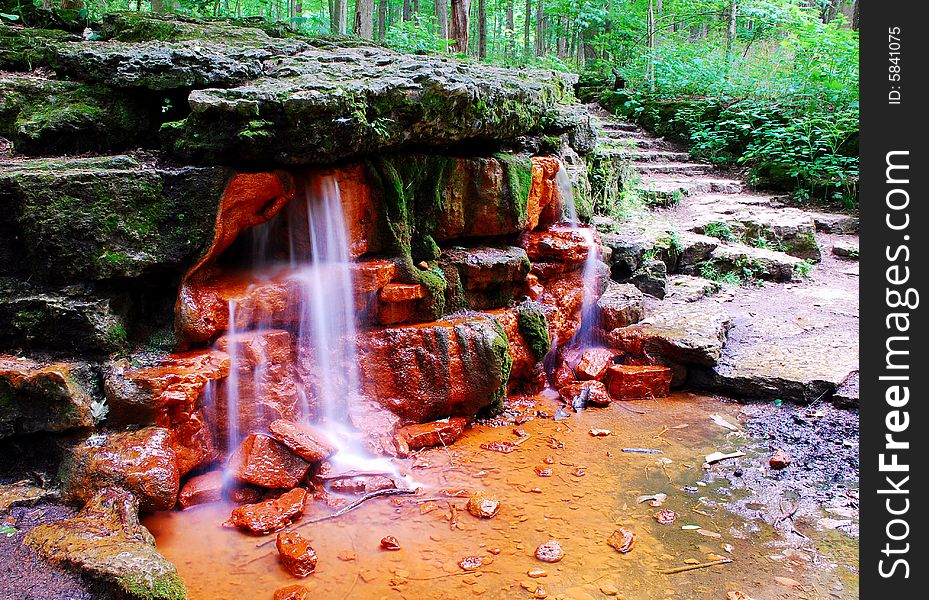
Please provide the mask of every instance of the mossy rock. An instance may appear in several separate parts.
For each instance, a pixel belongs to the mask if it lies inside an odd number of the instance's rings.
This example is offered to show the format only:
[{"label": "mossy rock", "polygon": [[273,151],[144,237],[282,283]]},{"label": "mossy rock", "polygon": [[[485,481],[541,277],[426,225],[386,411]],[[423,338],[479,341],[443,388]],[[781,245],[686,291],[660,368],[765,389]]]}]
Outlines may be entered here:
[{"label": "mossy rock", "polygon": [[27,155],[76,153],[136,147],[149,125],[149,115],[140,102],[123,92],[77,82],[54,80],[37,76],[13,75],[0,75],[0,134],[14,143],[14,152]]},{"label": "mossy rock", "polygon": [[11,220],[6,235],[16,237],[24,254],[19,264],[0,267],[0,275],[28,272],[33,280],[61,284],[140,277],[156,272],[183,272],[212,241],[217,206],[230,172],[223,168],[163,168],[144,162],[142,157],[117,156],[83,159],[33,159],[0,164],[0,205]]},{"label": "mossy rock", "polygon": [[54,48],[60,43],[78,41],[80,37],[64,31],[5,26],[0,23],[0,70],[17,71],[31,71],[35,68],[49,65]]},{"label": "mossy rock", "polygon": [[520,332],[536,360],[542,360],[548,353],[551,347],[551,341],[547,319],[544,307],[536,302],[526,301],[516,306],[517,321]]}]

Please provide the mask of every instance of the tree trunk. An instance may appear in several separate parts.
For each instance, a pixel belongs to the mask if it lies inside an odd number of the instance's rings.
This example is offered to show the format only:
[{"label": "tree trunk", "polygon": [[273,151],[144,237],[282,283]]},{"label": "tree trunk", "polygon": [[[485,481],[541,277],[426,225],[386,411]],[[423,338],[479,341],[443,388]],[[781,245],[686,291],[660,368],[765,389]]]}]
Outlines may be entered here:
[{"label": "tree trunk", "polygon": [[653,0],[649,0],[647,19],[647,45],[648,49],[647,66],[647,77],[650,91],[654,93],[656,88],[654,65],[655,31],[655,16]]},{"label": "tree trunk", "polygon": [[157,14],[163,14],[165,11],[165,0],[151,0],[151,12]]},{"label": "tree trunk", "polygon": [[544,0],[537,0],[536,24],[535,56],[540,57],[545,54],[545,25]]},{"label": "tree trunk", "polygon": [[853,7],[851,25],[852,29],[858,31],[860,24],[859,0],[855,0]]},{"label": "tree trunk", "polygon": [[486,0],[478,0],[478,58],[482,60],[486,59],[487,55],[487,19]]},{"label": "tree trunk", "polygon": [[453,52],[467,54],[468,50],[471,0],[451,0],[451,5],[449,29],[449,39],[454,40],[450,47]]},{"label": "tree trunk", "polygon": [[531,16],[532,12],[532,0],[526,0],[524,27],[524,53],[527,58],[531,56],[530,45]]},{"label": "tree trunk", "polygon": [[727,65],[731,64],[732,59],[733,47],[736,35],[737,5],[737,0],[730,0],[730,6],[728,22],[728,26],[726,44],[726,55]]},{"label": "tree trunk", "polygon": [[347,33],[347,0],[329,0],[330,18],[330,32],[343,35]]},{"label": "tree trunk", "polygon": [[411,0],[403,0],[403,4],[402,21],[409,21],[412,17],[412,5]]},{"label": "tree trunk", "polygon": [[449,9],[448,0],[435,0],[435,10],[439,33],[439,37],[443,47],[447,50],[447,41],[449,38]]},{"label": "tree trunk", "polygon": [[388,0],[378,0],[378,26],[377,39],[382,42],[386,39],[387,21]]},{"label": "tree trunk", "polygon": [[373,26],[374,0],[356,0],[356,7],[354,25],[353,31],[356,35],[366,39],[373,39]]},{"label": "tree trunk", "polygon": [[515,4],[515,0],[507,0],[506,15],[506,27],[508,31],[506,42],[506,56],[511,59],[515,57],[515,12],[514,8]]}]

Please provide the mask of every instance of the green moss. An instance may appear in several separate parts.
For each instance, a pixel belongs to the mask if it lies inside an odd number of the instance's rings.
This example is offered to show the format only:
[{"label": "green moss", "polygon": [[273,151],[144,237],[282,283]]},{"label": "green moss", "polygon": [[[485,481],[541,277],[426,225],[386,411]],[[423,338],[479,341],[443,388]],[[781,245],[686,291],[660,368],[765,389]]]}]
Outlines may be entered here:
[{"label": "green moss", "polygon": [[488,404],[481,410],[480,417],[492,417],[503,411],[505,404],[507,386],[512,368],[512,359],[509,352],[509,341],[503,327],[495,320],[491,319],[487,323],[492,328],[493,334],[482,339],[482,344],[478,351],[477,355],[480,359],[480,364],[465,368],[482,369],[473,373],[484,373],[484,377],[491,378],[495,381],[500,381],[499,387],[491,393]]},{"label": "green moss", "polygon": [[181,577],[175,572],[167,572],[153,579],[141,575],[135,576],[128,575],[118,580],[121,586],[132,600],[187,600],[188,597],[186,587]]},{"label": "green moss", "polygon": [[526,301],[517,306],[516,310],[519,330],[536,360],[542,360],[547,354],[551,347],[551,342],[547,320],[544,309],[541,304],[530,301]]},{"label": "green moss", "polygon": [[14,327],[22,332],[26,333],[44,327],[49,315],[44,312],[37,310],[23,310],[15,313],[13,321]]}]

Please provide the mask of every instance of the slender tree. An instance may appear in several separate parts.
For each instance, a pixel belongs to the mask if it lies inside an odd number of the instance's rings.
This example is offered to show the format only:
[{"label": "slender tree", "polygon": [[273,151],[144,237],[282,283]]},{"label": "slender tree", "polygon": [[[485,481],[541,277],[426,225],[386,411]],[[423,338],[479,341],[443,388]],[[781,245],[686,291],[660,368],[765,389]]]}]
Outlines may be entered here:
[{"label": "slender tree", "polygon": [[387,20],[388,12],[388,0],[378,0],[378,24],[377,39],[382,42],[386,39]]},{"label": "slender tree", "polygon": [[486,0],[478,0],[478,50],[477,54],[480,59],[486,59],[487,55],[487,17]]},{"label": "slender tree", "polygon": [[330,24],[330,29],[332,33],[345,35],[347,32],[347,0],[329,0]]},{"label": "slender tree", "polygon": [[523,46],[524,54],[527,58],[531,56],[530,43],[531,16],[532,14],[532,0],[526,0],[524,19]]},{"label": "slender tree", "polygon": [[506,0],[506,23],[507,35],[505,45],[506,56],[512,60],[515,56],[515,0]]},{"label": "slender tree", "polygon": [[438,30],[439,36],[442,41],[443,47],[447,50],[447,42],[444,41],[449,39],[449,0],[435,0],[435,13],[438,26]]}]

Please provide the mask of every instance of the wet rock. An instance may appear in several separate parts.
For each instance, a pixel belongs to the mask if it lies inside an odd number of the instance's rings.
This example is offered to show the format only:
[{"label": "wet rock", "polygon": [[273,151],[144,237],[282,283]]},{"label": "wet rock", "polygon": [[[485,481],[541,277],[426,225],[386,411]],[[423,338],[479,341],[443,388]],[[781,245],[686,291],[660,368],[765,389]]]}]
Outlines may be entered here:
[{"label": "wet rock", "polygon": [[106,487],[121,487],[136,495],[143,510],[169,510],[176,504],[180,476],[169,430],[156,427],[148,427],[141,430],[111,434],[95,434],[74,448],[63,464],[61,470],[64,497],[70,501],[89,501],[100,490]]},{"label": "wet rock", "polygon": [[527,208],[528,218],[527,229],[531,230],[559,222],[563,219],[564,202],[558,186],[557,177],[558,172],[561,168],[561,162],[555,157],[541,157],[533,156],[532,161],[532,178],[527,201]]},{"label": "wet rock", "polygon": [[772,469],[779,470],[784,469],[792,463],[792,458],[785,452],[781,450],[777,450],[769,459],[769,464]]},{"label": "wet rock", "polygon": [[365,294],[376,292],[384,287],[398,276],[399,270],[396,263],[393,261],[382,259],[368,259],[356,262],[353,272],[353,282],[356,287],[356,291]]},{"label": "wet rock", "polygon": [[[295,420],[300,410],[301,394],[296,375],[299,370],[306,381],[312,382],[312,374],[307,366],[297,365],[289,331],[269,330],[222,336],[216,341],[216,347],[225,352],[236,355],[238,367],[237,388],[231,388],[234,382],[227,379],[218,387],[215,423],[226,423],[230,417],[228,411],[230,395],[237,395],[238,418],[240,423],[248,423],[251,428],[265,429],[276,419]],[[219,427],[215,431],[216,436],[225,444],[226,428]]]},{"label": "wet rock", "polygon": [[235,527],[257,535],[263,535],[284,528],[303,513],[306,494],[305,488],[296,488],[285,493],[276,499],[240,506],[233,510],[230,521]]},{"label": "wet rock", "polygon": [[[524,247],[530,260],[534,261],[547,260],[565,263],[576,263],[583,262],[587,257],[590,247],[588,240],[581,232],[563,225],[553,225],[544,230],[525,233],[520,239],[520,246]],[[593,238],[592,242],[598,253],[603,246],[599,236],[595,231],[589,230]]]},{"label": "wet rock", "polygon": [[301,585],[289,585],[277,589],[274,594],[273,600],[308,600],[310,597],[310,593],[309,589]]},{"label": "wet rock", "polygon": [[154,538],[138,521],[139,506],[132,494],[121,489],[104,488],[94,494],[77,516],[57,522],[39,525],[27,534],[24,542],[45,558],[91,577],[128,598],[151,600],[184,600],[187,596],[186,589],[174,566],[156,551]]},{"label": "wet rock", "polygon": [[396,537],[391,536],[386,536],[380,540],[380,547],[385,550],[394,551],[400,550],[401,547]]},{"label": "wet rock", "polygon": [[609,394],[615,400],[623,400],[668,397],[671,380],[671,371],[666,367],[650,366],[615,365],[609,368],[606,378],[606,383]]},{"label": "wet rock", "polygon": [[132,359],[121,359],[108,365],[105,373],[104,388],[110,408],[107,420],[116,424],[156,424],[166,428],[175,421],[175,413],[191,412],[201,405],[201,396],[209,382],[219,380],[229,375],[230,359],[226,353],[215,350],[197,350],[167,356],[150,365],[135,366]]},{"label": "wet rock", "polygon": [[574,369],[575,374],[578,380],[602,380],[605,376],[607,369],[613,365],[613,359],[616,354],[614,350],[603,348],[593,348],[583,352],[579,361]]},{"label": "wet rock", "polygon": [[472,416],[482,409],[491,410],[500,406],[512,366],[506,336],[499,324],[487,317],[466,317],[416,325],[370,330],[359,335],[360,363],[363,391],[383,406],[404,418],[417,423],[451,416]]},{"label": "wet rock", "polygon": [[358,495],[366,494],[385,489],[392,489],[396,488],[396,482],[391,478],[384,475],[359,475],[355,476],[344,476],[330,481],[328,485],[329,490],[335,493]]},{"label": "wet rock", "polygon": [[29,481],[21,481],[15,483],[0,485],[0,516],[5,515],[11,508],[19,506],[29,506],[42,501],[47,498],[55,496],[57,492],[32,485]]},{"label": "wet rock", "polygon": [[555,540],[550,540],[538,546],[535,552],[535,558],[543,562],[552,563],[561,561],[564,557],[564,552],[559,542]]},{"label": "wet rock", "polygon": [[426,296],[426,289],[420,284],[389,283],[380,290],[379,297],[382,302],[392,303],[396,303],[422,299]]},{"label": "wet rock", "polygon": [[614,531],[607,539],[607,544],[614,548],[619,552],[624,554],[631,551],[635,542],[635,536],[633,531],[628,529],[621,528]]},{"label": "wet rock", "polygon": [[211,430],[207,423],[203,411],[198,411],[187,413],[182,411],[174,417],[174,423],[170,426],[172,447],[175,451],[177,464],[180,474],[184,475],[196,468],[211,463],[220,456]]},{"label": "wet rock", "polygon": [[410,449],[415,449],[452,444],[460,438],[468,421],[461,417],[454,417],[447,420],[406,426],[399,429],[396,433],[404,439]]},{"label": "wet rock", "polygon": [[678,515],[677,513],[668,509],[665,509],[655,514],[655,518],[660,524],[665,525],[673,525]]},{"label": "wet rock", "polygon": [[581,270],[571,272],[556,276],[543,282],[545,290],[539,302],[549,308],[548,322],[553,344],[563,345],[575,335],[581,323],[582,318],[581,311],[583,306],[585,291],[585,287],[589,287],[588,292],[592,298],[598,298],[609,281],[609,274],[605,264],[597,262],[593,279],[589,286],[585,286]]},{"label": "wet rock", "polygon": [[272,422],[269,426],[269,431],[274,438],[306,461],[312,463],[318,462],[328,459],[336,450],[335,446],[327,436],[311,426],[290,421],[279,419]]},{"label": "wet rock", "polygon": [[637,323],[645,317],[645,312],[643,304],[643,294],[638,288],[631,284],[622,284],[610,282],[603,294],[597,301],[597,307],[599,319],[598,326],[607,332],[617,328],[624,327]]},{"label": "wet rock", "polygon": [[701,304],[699,310],[694,310],[691,305],[663,304],[638,324],[612,330],[605,335],[610,346],[639,358],[662,357],[680,364],[714,366],[721,356],[733,322],[727,311],[716,304]]},{"label": "wet rock", "polygon": [[[442,252],[442,261],[457,270],[463,287],[466,291],[481,291],[504,286],[514,286],[525,281],[530,269],[530,264],[526,251],[522,248],[510,246],[495,247],[491,246],[477,246],[465,248],[456,246]],[[472,306],[476,308],[498,308],[489,306]]]},{"label": "wet rock", "polygon": [[467,509],[473,516],[486,519],[493,518],[499,512],[500,504],[496,497],[482,492],[478,492],[469,498],[467,505]]},{"label": "wet rock", "polygon": [[664,262],[657,259],[645,260],[641,266],[631,275],[630,282],[642,292],[649,295],[660,299],[665,297],[667,291],[668,277],[667,268]]},{"label": "wet rock", "polygon": [[[508,387],[509,394],[524,392],[532,393],[544,386],[544,373],[540,368],[538,352],[550,346],[547,324],[543,307],[535,303],[525,302],[517,306],[516,310],[510,309],[488,311],[484,313],[490,316],[500,325],[507,337],[510,358],[512,362]],[[530,303],[535,306],[527,307]]]},{"label": "wet rock", "polygon": [[98,421],[94,414],[94,403],[99,401],[99,385],[96,374],[90,364],[77,362],[41,362],[28,358],[0,355],[0,439],[9,435],[41,432],[59,432],[72,429],[92,427]]},{"label": "wet rock", "polygon": [[201,504],[217,502],[222,500],[225,477],[223,471],[211,471],[206,473],[190,478],[181,489],[178,497],[178,502],[182,509]]},{"label": "wet rock", "polygon": [[584,381],[582,382],[573,382],[559,388],[558,391],[563,401],[570,406],[587,405],[599,407],[607,407],[610,403],[611,399],[603,382],[599,381]]},{"label": "wet rock", "polygon": [[553,377],[553,384],[555,388],[559,390],[562,388],[577,382],[574,372],[567,364],[563,363],[558,366]]},{"label": "wet rock", "polygon": [[290,489],[296,487],[306,476],[310,464],[279,442],[263,434],[253,434],[244,439],[228,461],[228,469],[240,481],[271,489]]},{"label": "wet rock", "polygon": [[277,534],[276,544],[282,566],[291,574],[297,577],[306,577],[315,571],[318,559],[316,552],[302,535],[297,532],[282,533]]},{"label": "wet rock", "polygon": [[462,569],[466,571],[474,571],[479,569],[483,564],[483,557],[477,556],[467,556],[458,561],[458,566]]}]

